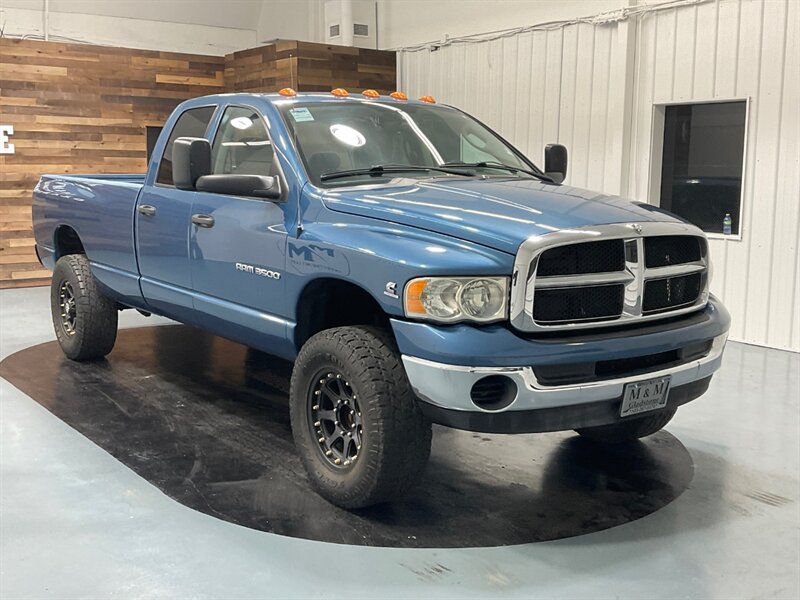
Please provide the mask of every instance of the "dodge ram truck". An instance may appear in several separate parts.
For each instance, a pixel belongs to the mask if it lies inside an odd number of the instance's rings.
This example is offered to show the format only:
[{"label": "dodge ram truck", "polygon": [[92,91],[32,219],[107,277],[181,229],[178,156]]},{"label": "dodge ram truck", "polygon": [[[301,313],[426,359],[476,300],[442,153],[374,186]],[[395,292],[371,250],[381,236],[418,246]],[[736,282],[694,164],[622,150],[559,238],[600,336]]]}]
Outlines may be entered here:
[{"label": "dodge ram truck", "polygon": [[568,151],[557,143],[546,146],[542,170],[495,132],[468,114],[427,97],[411,101],[403,93],[296,93],[288,88],[276,93],[225,94],[182,102],[167,121],[143,175],[43,175],[32,196],[36,248],[41,262],[52,270],[51,307],[56,337],[69,360],[100,359],[113,349],[119,310],[132,309],[162,315],[294,362],[289,401],[293,437],[313,488],[332,503],[350,509],[392,500],[414,484],[429,457],[433,422],[469,431],[513,434],[572,430],[599,443],[629,442],[661,430],[682,405],[702,395],[720,365],[731,318],[724,307],[708,290],[712,268],[703,231],[658,207],[564,185]]}]

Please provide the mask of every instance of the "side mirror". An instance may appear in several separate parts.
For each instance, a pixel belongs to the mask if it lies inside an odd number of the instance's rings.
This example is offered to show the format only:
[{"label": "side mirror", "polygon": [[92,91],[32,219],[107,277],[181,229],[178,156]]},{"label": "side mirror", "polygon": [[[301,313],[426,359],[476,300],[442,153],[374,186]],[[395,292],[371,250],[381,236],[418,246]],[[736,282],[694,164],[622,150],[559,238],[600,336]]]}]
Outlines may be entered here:
[{"label": "side mirror", "polygon": [[172,150],[172,165],[173,179],[175,187],[182,190],[194,190],[198,179],[209,174],[211,170],[211,147],[209,141],[203,138],[182,137],[175,140]]},{"label": "side mirror", "polygon": [[565,146],[558,144],[548,144],[545,148],[545,175],[557,183],[562,183],[566,176],[568,161],[568,153]]},{"label": "side mirror", "polygon": [[201,176],[196,182],[195,190],[202,192],[215,193],[220,194],[262,198],[270,200],[280,200],[281,194],[280,180],[276,177],[246,174],[215,174]]}]

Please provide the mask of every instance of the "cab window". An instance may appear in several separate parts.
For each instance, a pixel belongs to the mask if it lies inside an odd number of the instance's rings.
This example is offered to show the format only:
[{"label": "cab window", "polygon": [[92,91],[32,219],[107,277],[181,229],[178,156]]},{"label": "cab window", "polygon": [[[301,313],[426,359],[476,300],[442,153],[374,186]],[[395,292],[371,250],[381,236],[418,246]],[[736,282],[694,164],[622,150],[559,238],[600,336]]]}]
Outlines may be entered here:
[{"label": "cab window", "polygon": [[274,151],[262,117],[252,108],[233,106],[226,109],[212,147],[212,174],[223,174],[275,175]]},{"label": "cab window", "polygon": [[180,137],[203,137],[216,108],[214,105],[186,110],[181,114],[171,132],[160,163],[156,180],[158,184],[170,186],[174,185],[172,167],[172,151],[175,140]]}]

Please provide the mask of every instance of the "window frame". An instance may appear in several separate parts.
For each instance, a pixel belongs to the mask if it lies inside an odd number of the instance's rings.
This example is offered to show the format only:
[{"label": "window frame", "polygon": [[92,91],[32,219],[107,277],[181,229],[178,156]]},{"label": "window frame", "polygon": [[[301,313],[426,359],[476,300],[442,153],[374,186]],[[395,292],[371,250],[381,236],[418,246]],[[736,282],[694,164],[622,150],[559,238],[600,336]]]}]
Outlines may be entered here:
[{"label": "window frame", "polygon": [[655,206],[661,207],[661,175],[663,167],[663,153],[666,107],[702,104],[720,104],[738,102],[745,102],[744,132],[740,195],[739,200],[739,226],[738,233],[729,235],[713,232],[703,232],[708,239],[741,242],[747,225],[745,217],[745,201],[747,178],[746,179],[747,167],[749,127],[752,97],[748,96],[739,96],[735,97],[727,97],[658,102],[654,102],[652,107],[651,128],[651,147],[647,189],[647,202]]}]

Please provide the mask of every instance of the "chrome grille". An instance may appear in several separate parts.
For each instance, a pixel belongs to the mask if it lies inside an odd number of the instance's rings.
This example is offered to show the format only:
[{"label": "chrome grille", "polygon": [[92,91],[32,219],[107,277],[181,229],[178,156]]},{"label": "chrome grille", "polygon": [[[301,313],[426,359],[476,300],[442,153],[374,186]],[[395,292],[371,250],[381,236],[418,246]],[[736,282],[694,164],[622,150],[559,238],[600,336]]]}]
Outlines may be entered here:
[{"label": "chrome grille", "polygon": [[644,315],[652,314],[694,304],[700,293],[702,282],[702,276],[700,272],[682,276],[645,281],[642,311]]},{"label": "chrome grille", "polygon": [[610,318],[615,318],[622,312],[625,288],[622,284],[600,286],[547,289],[536,290],[533,316],[535,323],[551,325],[562,324],[584,320],[602,320]]},{"label": "chrome grille", "polygon": [[670,316],[702,308],[708,300],[708,275],[707,246],[704,234],[692,225],[680,223],[608,224],[581,230],[565,230],[531,238],[521,245],[516,259],[511,294],[511,321],[513,326],[524,331],[539,331],[606,326]]},{"label": "chrome grille", "polygon": [[608,240],[561,246],[544,251],[538,259],[537,277],[549,276],[608,272],[623,270],[625,265],[624,250],[624,240]]},{"label": "chrome grille", "polygon": [[644,243],[646,268],[652,268],[703,260],[702,238],[687,236],[660,236],[656,237],[645,238]]}]

